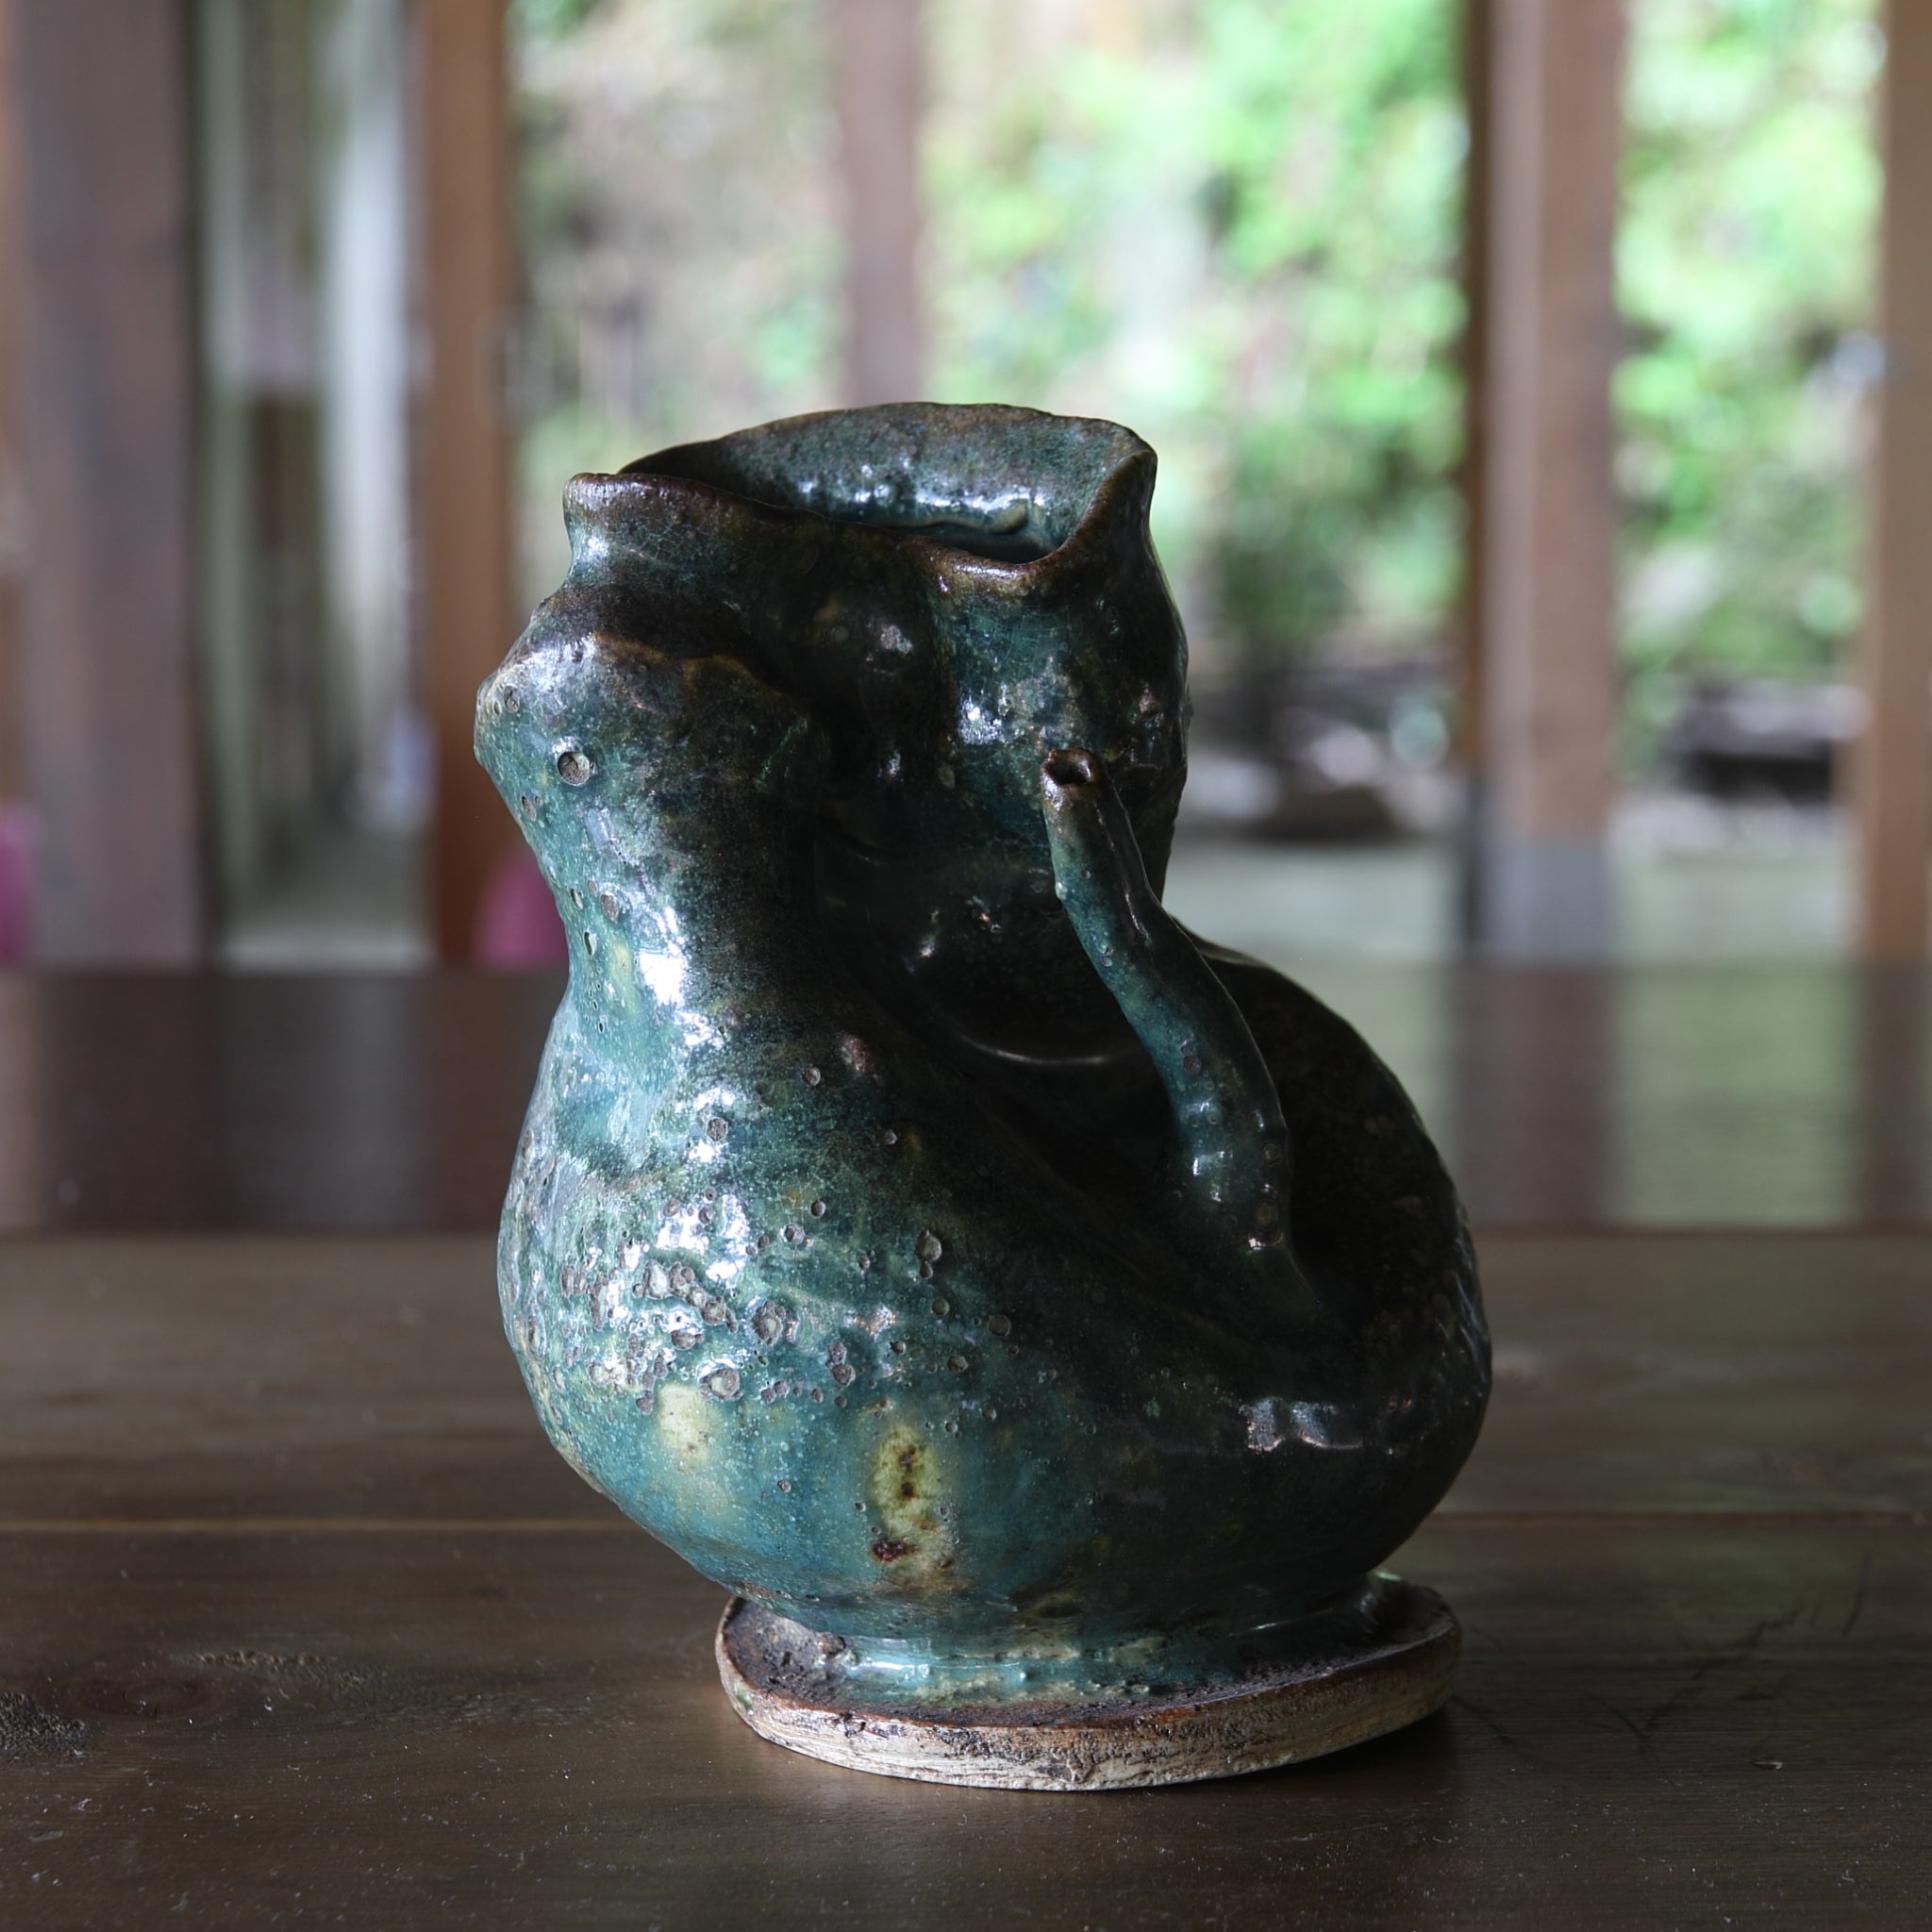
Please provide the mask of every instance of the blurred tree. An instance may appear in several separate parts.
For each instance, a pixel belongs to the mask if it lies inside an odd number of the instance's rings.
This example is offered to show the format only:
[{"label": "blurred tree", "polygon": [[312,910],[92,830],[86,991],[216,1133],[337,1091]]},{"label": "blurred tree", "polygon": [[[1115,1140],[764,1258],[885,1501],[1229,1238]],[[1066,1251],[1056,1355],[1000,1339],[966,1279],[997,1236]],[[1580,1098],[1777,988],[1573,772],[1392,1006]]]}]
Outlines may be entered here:
[{"label": "blurred tree", "polygon": [[[1156,534],[1188,611],[1202,675],[1282,663],[1298,650],[1426,646],[1449,621],[1460,560],[1457,236],[1464,146],[1455,0],[929,0],[926,268],[936,394],[1107,415],[1134,425],[1162,454]],[[1875,356],[1865,338],[1877,179],[1868,118],[1881,48],[1874,0],[1636,0],[1620,273],[1631,349],[1619,381],[1628,664],[1640,745],[1686,675],[1707,669],[1812,677],[1834,666],[1857,620],[1859,395]],[[556,492],[562,476],[672,441],[829,402],[837,375],[840,256],[822,0],[518,0],[530,320],[526,354],[533,593],[557,573]]]},{"label": "blurred tree", "polygon": [[1459,443],[1456,261],[1463,127],[1452,6],[1445,0],[1066,0],[1057,6],[978,0],[942,9],[930,158],[932,286],[942,392],[1119,416],[1162,451],[1158,533],[1212,672],[1218,637],[1237,662],[1264,663],[1345,630],[1407,642],[1441,626],[1454,589],[1459,516],[1451,476]]},{"label": "blurred tree", "polygon": [[1861,399],[1880,359],[1870,339],[1879,176],[1871,117],[1883,44],[1874,0],[1641,0],[1634,14],[1620,284],[1631,339],[1618,384],[1626,582],[1624,651],[1637,741],[1674,708],[1683,677],[1706,674],[1815,677],[1836,669],[1859,620]]},{"label": "blurred tree", "polygon": [[553,588],[567,561],[558,506],[562,481],[578,471],[613,469],[653,448],[829,404],[838,362],[841,264],[831,177],[832,135],[826,36],[814,0],[516,0],[510,19],[522,145],[520,187],[525,302],[516,369],[522,418],[523,580],[531,600]]}]

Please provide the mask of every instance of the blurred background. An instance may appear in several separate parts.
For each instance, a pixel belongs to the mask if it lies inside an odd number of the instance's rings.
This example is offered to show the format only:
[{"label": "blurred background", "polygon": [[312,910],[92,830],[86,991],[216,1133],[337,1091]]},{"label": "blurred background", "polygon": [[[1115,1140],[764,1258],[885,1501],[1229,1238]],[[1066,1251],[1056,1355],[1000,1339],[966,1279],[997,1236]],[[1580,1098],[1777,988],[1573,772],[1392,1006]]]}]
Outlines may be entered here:
[{"label": "blurred background", "polygon": [[1170,902],[1187,921],[1275,961],[1922,957],[1932,827],[1932,8],[1857,0],[15,0],[4,8],[0,525],[0,962],[293,970],[560,961],[561,941],[468,749],[471,695],[567,561],[558,501],[567,476],[782,414],[902,396],[1010,402],[1124,421],[1160,452],[1156,536],[1190,627],[1198,723]]}]

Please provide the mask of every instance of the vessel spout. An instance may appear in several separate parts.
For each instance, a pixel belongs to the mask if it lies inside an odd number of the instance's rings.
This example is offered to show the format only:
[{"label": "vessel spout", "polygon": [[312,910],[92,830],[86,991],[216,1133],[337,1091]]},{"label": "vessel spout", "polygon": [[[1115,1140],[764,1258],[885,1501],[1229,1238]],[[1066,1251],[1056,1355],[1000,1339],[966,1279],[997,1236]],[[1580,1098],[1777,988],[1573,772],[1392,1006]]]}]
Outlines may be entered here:
[{"label": "vessel spout", "polygon": [[1100,758],[1083,747],[1051,751],[1041,767],[1042,800],[1056,889],[1083,948],[1146,1050],[1168,1095],[1175,1135],[1170,1202],[1191,1247],[1215,1280],[1237,1285],[1243,1297],[1316,1317],[1315,1294],[1297,1264],[1287,1234],[1291,1157],[1281,1103],[1267,1065],[1238,1006],[1151,888],[1128,815]]}]

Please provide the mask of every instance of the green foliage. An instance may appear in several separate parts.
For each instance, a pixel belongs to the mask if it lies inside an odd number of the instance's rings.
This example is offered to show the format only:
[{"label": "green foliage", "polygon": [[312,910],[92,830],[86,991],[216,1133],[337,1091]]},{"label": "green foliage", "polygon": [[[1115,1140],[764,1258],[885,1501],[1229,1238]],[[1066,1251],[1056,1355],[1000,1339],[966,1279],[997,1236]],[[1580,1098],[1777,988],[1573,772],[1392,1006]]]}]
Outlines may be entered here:
[{"label": "green foliage", "polygon": [[512,20],[520,136],[519,191],[525,300],[516,364],[523,416],[521,576],[531,601],[550,590],[566,563],[558,492],[572,473],[618,467],[652,449],[834,403],[829,372],[837,365],[841,249],[829,175],[832,135],[824,17],[818,0],[591,0],[567,17],[560,0],[525,0]]},{"label": "green foliage", "polygon": [[1163,451],[1158,535],[1196,624],[1244,658],[1266,658],[1354,626],[1398,637],[1436,626],[1454,590],[1458,525],[1451,481],[1460,436],[1455,348],[1462,307],[1455,275],[1462,127],[1452,7],[1436,0],[1207,0],[1193,8],[1136,7],[1136,36],[1072,38],[1030,62],[1011,58],[1023,36],[990,32],[974,8],[951,9],[928,165],[941,393],[1108,413],[1132,423]]},{"label": "green foliage", "polygon": [[1857,331],[1869,325],[1879,174],[1870,131],[1874,79],[1883,54],[1872,0],[1644,0],[1636,9],[1629,85],[1619,284],[1631,343],[1618,378],[1626,589],[1624,648],[1637,727],[1668,708],[1679,678],[1703,672],[1815,676],[1834,668],[1858,620],[1862,514],[1857,484],[1862,411]]},{"label": "green foliage", "polygon": [[[1456,0],[925,0],[932,43],[925,175],[935,394],[1106,415],[1133,424],[1162,452],[1156,529],[1208,674],[1314,647],[1424,643],[1447,626],[1461,566],[1458,247],[1464,137]],[[1874,0],[1634,0],[1620,274],[1628,354],[1619,375],[1626,657],[1639,724],[1700,670],[1810,676],[1834,666],[1858,617],[1858,330],[1868,325],[1877,173],[1868,124],[1880,47]],[[840,244],[823,0],[515,0],[524,84],[531,352],[548,375],[525,455],[532,475],[837,400]],[[537,517],[554,525],[554,478],[544,476]]]},{"label": "green foliage", "polygon": [[581,26],[597,8],[601,0],[510,0],[510,22],[512,33],[528,42],[555,41],[564,38]]}]

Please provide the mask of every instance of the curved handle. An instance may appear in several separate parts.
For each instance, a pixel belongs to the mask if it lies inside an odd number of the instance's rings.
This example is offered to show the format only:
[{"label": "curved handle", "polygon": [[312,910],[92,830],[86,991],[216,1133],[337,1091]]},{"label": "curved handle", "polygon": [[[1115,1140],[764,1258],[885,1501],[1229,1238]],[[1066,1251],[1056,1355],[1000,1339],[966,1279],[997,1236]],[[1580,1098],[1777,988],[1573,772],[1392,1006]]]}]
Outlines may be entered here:
[{"label": "curved handle", "polygon": [[1168,915],[1149,884],[1128,814],[1100,759],[1083,747],[1052,751],[1041,767],[1042,799],[1057,891],[1085,951],[1149,1055],[1168,1094],[1177,1133],[1183,1214],[1196,1239],[1208,1237],[1222,1277],[1289,1291],[1313,1314],[1313,1296],[1286,1240],[1290,1155],[1283,1113],[1272,1075],[1238,1007],[1180,926]]}]

